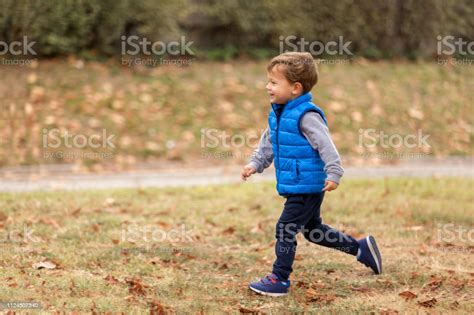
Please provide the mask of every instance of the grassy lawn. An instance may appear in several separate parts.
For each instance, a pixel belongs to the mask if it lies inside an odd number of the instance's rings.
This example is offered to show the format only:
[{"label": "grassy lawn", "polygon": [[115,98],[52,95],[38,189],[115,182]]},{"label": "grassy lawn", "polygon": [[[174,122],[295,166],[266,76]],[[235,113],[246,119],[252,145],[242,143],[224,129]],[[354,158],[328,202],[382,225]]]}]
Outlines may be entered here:
[{"label": "grassy lawn", "polygon": [[[116,63],[81,62],[72,58],[42,61],[23,67],[2,67],[0,124],[0,165],[33,164],[77,162],[89,167],[102,164],[131,165],[139,161],[176,160],[194,163],[206,153],[223,154],[211,162],[242,163],[253,149],[254,141],[245,146],[226,146],[221,140],[217,148],[202,147],[201,138],[203,130],[215,130],[222,136],[259,136],[266,126],[266,118],[270,108],[265,90],[266,78],[266,61],[196,62],[187,67],[163,66],[155,68],[123,67]],[[392,148],[391,153],[417,153],[437,156],[450,155],[473,155],[473,116],[474,80],[470,66],[441,66],[433,62],[368,62],[359,60],[349,64],[320,64],[320,81],[313,91],[314,99],[326,112],[334,140],[342,155],[384,154],[388,150],[380,146],[370,150],[359,145],[360,130],[373,129],[388,135],[416,135],[420,129],[423,135],[429,135],[427,146]],[[104,128],[113,138],[114,148],[66,148],[64,141],[58,148],[44,147],[43,130],[50,131],[56,128],[71,135],[101,135]],[[57,151],[68,152],[57,157],[50,154]],[[208,137],[206,143],[215,143]],[[90,154],[77,156],[77,152]]]},{"label": "grassy lawn", "polygon": [[[257,296],[247,289],[248,282],[270,271],[274,256],[274,227],[282,208],[284,198],[276,197],[273,183],[251,183],[178,189],[118,190],[11,194],[0,194],[1,274],[0,301],[37,301],[47,310],[118,312],[172,311],[179,312],[284,312],[320,311],[324,313],[365,313],[372,311],[385,314],[426,312],[435,313],[474,313],[472,297],[474,283],[473,240],[466,239],[474,227],[473,206],[473,180],[452,178],[419,179],[347,180],[337,191],[327,194],[322,213],[325,222],[358,238],[369,233],[376,236],[384,259],[384,275],[376,276],[350,256],[310,244],[300,237],[292,281],[291,295],[280,299]],[[34,269],[33,264],[48,261],[53,269]]]}]

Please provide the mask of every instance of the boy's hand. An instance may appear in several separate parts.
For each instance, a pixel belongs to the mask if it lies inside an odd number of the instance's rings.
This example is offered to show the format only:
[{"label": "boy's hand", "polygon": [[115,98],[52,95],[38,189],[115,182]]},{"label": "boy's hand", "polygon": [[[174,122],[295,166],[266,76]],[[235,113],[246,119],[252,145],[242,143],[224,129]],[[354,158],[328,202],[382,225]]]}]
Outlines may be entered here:
[{"label": "boy's hand", "polygon": [[338,184],[332,181],[326,180],[325,183],[325,185],[322,191],[331,191],[337,189],[338,185]]},{"label": "boy's hand", "polygon": [[248,165],[245,165],[241,174],[241,177],[244,181],[253,174],[256,173],[256,169]]}]

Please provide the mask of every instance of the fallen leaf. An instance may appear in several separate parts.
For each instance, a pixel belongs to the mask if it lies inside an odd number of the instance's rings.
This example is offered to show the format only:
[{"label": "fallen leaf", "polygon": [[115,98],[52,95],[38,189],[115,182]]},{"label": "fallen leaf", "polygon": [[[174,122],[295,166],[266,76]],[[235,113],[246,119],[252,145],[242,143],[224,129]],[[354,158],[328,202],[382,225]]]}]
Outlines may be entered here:
[{"label": "fallen leaf", "polygon": [[41,262],[33,264],[33,268],[36,269],[55,269],[57,265],[49,261],[43,261],[45,262]]},{"label": "fallen leaf", "polygon": [[6,227],[5,226],[8,219],[8,215],[7,217],[3,212],[0,212],[0,228]]},{"label": "fallen leaf", "polygon": [[125,277],[125,281],[129,286],[129,292],[133,294],[140,295],[145,295],[145,289],[149,287],[141,282],[141,281],[142,280],[137,277],[127,277],[126,279]]},{"label": "fallen leaf", "polygon": [[295,285],[296,287],[301,288],[308,288],[309,286],[310,285],[306,282],[300,281],[298,282],[296,282]]},{"label": "fallen leaf", "polygon": [[239,312],[242,313],[258,313],[258,311],[254,309],[252,309],[246,308],[241,306],[240,308],[239,306]]},{"label": "fallen leaf", "polygon": [[430,282],[425,285],[432,291],[435,291],[437,289],[442,285],[442,279],[437,278],[433,278]]},{"label": "fallen leaf", "polygon": [[311,288],[308,288],[305,293],[305,295],[307,298],[311,298],[316,296],[318,295],[317,291]]},{"label": "fallen leaf", "polygon": [[381,309],[380,311],[380,315],[395,315],[400,313],[396,310],[392,309]]},{"label": "fallen leaf", "polygon": [[251,233],[255,234],[260,233],[264,232],[263,231],[262,228],[262,224],[260,221],[251,231]]},{"label": "fallen leaf", "polygon": [[424,226],[411,226],[407,228],[410,230],[415,231],[419,231],[424,229]]},{"label": "fallen leaf", "polygon": [[171,226],[169,223],[161,221],[156,221],[156,224],[164,228],[170,228]]},{"label": "fallen leaf", "polygon": [[227,235],[233,234],[235,232],[235,228],[233,227],[229,227],[221,232],[224,234]]},{"label": "fallen leaf", "polygon": [[324,294],[320,294],[315,290],[311,288],[308,288],[305,293],[306,301],[309,302],[317,302],[321,304],[329,304],[333,302],[336,298],[336,296],[332,295]]},{"label": "fallen leaf", "polygon": [[413,108],[410,108],[408,113],[410,117],[421,120],[424,118],[424,114],[421,110]]},{"label": "fallen leaf", "polygon": [[178,257],[183,257],[187,259],[194,259],[197,257],[195,256],[190,254],[182,251],[174,251],[173,250],[172,255]]},{"label": "fallen leaf", "polygon": [[345,106],[339,102],[333,101],[328,103],[328,107],[334,112],[342,112],[345,108]]},{"label": "fallen leaf", "polygon": [[351,113],[351,117],[353,120],[357,122],[361,122],[363,119],[363,117],[361,113],[357,111],[355,111]]},{"label": "fallen leaf", "polygon": [[114,277],[110,275],[108,275],[105,277],[104,278],[105,281],[106,279],[107,283],[112,284],[118,284],[119,282],[119,280]]},{"label": "fallen leaf", "polygon": [[124,297],[125,300],[129,302],[135,300],[135,296],[131,295]]},{"label": "fallen leaf", "polygon": [[150,302],[150,315],[161,315],[166,314],[165,309],[158,301],[154,300]]},{"label": "fallen leaf", "polygon": [[60,229],[61,227],[54,219],[46,218],[43,218],[39,219],[39,222],[47,225],[50,225],[57,229]]},{"label": "fallen leaf", "polygon": [[114,199],[109,197],[110,198],[106,198],[104,202],[104,205],[107,206],[111,206],[115,205],[115,201]]},{"label": "fallen leaf", "polygon": [[402,297],[406,299],[404,300],[410,300],[416,298],[417,296],[416,294],[410,291],[407,290],[405,291],[402,292],[398,295]]},{"label": "fallen leaf", "polygon": [[80,208],[78,208],[74,210],[70,213],[72,216],[77,216],[81,211],[82,209]]},{"label": "fallen leaf", "polygon": [[213,226],[217,226],[217,224],[212,221],[208,219],[207,220],[206,218],[205,223],[210,225]]},{"label": "fallen leaf", "polygon": [[432,298],[424,301],[418,301],[418,303],[420,306],[427,307],[429,308],[434,307],[434,306],[437,302],[436,298]]},{"label": "fallen leaf", "polygon": [[2,221],[6,221],[8,217],[7,215],[6,215],[2,212],[0,212],[0,223]]},{"label": "fallen leaf", "polygon": [[226,264],[228,263],[224,263],[220,266],[219,267],[220,270],[226,269],[229,269],[228,265]]},{"label": "fallen leaf", "polygon": [[101,227],[99,224],[92,224],[92,226],[91,226],[93,231],[95,232],[99,232]]}]

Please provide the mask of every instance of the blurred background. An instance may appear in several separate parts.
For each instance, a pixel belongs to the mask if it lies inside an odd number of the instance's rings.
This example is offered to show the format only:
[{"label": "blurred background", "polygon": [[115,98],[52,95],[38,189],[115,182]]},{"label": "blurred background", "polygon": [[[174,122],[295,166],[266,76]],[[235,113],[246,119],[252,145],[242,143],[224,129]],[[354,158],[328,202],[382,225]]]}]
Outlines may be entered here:
[{"label": "blurred background", "polygon": [[[471,163],[474,84],[472,65],[472,42],[474,38],[473,1],[408,0],[376,1],[298,1],[244,1],[176,0],[148,1],[108,0],[26,1],[1,0],[0,5],[1,98],[0,123],[0,163],[2,177],[26,174],[32,178],[52,172],[94,173],[126,170],[241,165],[249,159],[266,124],[269,105],[264,87],[266,83],[266,64],[271,57],[285,51],[310,51],[318,62],[320,81],[313,91],[315,102],[326,111],[333,138],[347,166],[392,164],[461,157]],[[403,142],[407,137],[415,137],[410,146]]]}]

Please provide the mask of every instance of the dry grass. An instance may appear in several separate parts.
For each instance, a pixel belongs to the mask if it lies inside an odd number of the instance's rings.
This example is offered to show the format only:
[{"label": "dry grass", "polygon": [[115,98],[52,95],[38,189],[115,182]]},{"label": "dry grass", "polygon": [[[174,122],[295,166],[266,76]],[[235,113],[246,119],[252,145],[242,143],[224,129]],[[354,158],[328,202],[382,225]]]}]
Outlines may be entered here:
[{"label": "dry grass", "polygon": [[[325,222],[357,237],[370,233],[376,236],[384,259],[384,275],[376,276],[350,256],[319,247],[300,239],[292,280],[291,295],[283,298],[271,298],[255,295],[247,289],[248,282],[269,272],[274,258],[273,250],[274,226],[282,207],[283,198],[276,198],[273,183],[214,186],[179,189],[114,190],[46,193],[0,194],[2,244],[0,301],[36,301],[41,303],[44,310],[143,313],[150,311],[187,312],[195,313],[246,312],[278,313],[287,312],[356,313],[473,313],[474,266],[472,261],[473,241],[465,239],[473,227],[473,181],[453,178],[430,179],[347,180],[338,190],[327,195],[322,212]],[[182,224],[191,237],[164,241],[161,233],[182,229]],[[56,265],[55,269],[34,269],[32,264],[48,260]],[[25,227],[29,228],[31,237],[25,235]],[[462,235],[453,236],[453,231],[462,231]],[[136,234],[147,229],[147,234]]]}]

